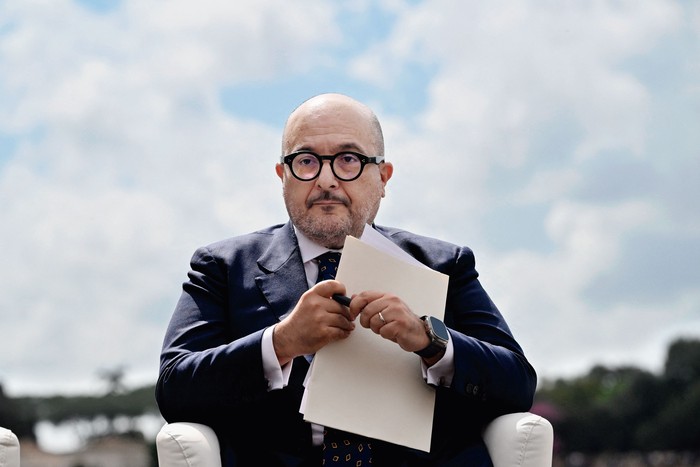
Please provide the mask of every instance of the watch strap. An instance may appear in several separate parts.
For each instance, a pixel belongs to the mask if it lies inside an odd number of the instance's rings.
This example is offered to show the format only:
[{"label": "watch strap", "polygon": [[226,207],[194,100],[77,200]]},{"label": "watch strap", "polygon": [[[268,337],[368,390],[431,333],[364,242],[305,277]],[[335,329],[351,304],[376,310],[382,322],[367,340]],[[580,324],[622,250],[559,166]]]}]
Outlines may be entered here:
[{"label": "watch strap", "polygon": [[445,347],[440,345],[433,341],[424,349],[417,351],[413,352],[423,358],[430,358],[436,355],[445,349]]}]

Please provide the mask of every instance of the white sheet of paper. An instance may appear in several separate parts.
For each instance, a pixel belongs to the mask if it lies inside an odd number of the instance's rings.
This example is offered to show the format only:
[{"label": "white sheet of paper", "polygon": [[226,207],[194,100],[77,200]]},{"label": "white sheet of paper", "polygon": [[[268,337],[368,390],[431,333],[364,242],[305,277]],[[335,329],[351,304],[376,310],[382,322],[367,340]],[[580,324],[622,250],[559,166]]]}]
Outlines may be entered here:
[{"label": "white sheet of paper", "polygon": [[411,256],[397,245],[374,229],[371,225],[366,224],[361,237],[362,242],[390,255],[409,263],[422,267],[427,268],[427,267]]},{"label": "white sheet of paper", "polygon": [[[360,326],[358,320],[356,328],[349,338],[330,344],[316,353],[307,383],[303,409],[305,420],[425,451],[430,451],[435,392],[422,378],[420,359],[413,353],[404,351],[396,344]],[[417,314],[429,314],[442,317],[447,293],[448,276],[420,265],[411,264],[352,237],[347,237],[336,278],[345,284],[349,295],[365,290],[381,290],[399,295]]]}]

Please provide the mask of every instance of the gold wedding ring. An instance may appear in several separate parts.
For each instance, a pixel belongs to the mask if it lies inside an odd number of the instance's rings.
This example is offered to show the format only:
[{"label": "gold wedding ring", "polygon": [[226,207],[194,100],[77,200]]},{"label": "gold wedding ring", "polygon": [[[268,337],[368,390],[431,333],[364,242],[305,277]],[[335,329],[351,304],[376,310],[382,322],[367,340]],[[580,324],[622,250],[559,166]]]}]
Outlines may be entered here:
[{"label": "gold wedding ring", "polygon": [[386,325],[386,321],[381,312],[380,313],[379,311],[378,316],[384,325],[385,323]]}]

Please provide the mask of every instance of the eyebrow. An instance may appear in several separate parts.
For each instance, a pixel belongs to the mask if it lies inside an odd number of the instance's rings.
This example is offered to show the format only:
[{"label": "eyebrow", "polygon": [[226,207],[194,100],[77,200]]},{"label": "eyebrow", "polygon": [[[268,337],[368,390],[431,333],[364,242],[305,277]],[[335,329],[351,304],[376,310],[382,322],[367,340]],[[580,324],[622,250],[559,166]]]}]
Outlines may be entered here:
[{"label": "eyebrow", "polygon": [[[336,149],[335,154],[340,153],[346,151],[352,151],[364,154],[364,150],[356,144],[352,142],[347,143],[343,143],[337,146],[336,145]],[[295,152],[306,151],[311,152],[318,153],[316,150],[309,146],[304,145],[298,148],[291,152]]]},{"label": "eyebrow", "polygon": [[346,150],[352,150],[360,152],[363,152],[359,146],[357,144],[353,143],[345,143],[341,145],[340,144],[341,151]]}]

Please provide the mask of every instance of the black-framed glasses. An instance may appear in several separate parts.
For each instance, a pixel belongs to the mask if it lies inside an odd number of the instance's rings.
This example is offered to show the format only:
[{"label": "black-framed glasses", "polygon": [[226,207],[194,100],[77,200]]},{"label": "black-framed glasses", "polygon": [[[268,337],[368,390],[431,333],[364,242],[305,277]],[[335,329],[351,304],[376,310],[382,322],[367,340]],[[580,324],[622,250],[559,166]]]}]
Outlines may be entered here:
[{"label": "black-framed glasses", "polygon": [[322,169],[324,159],[330,162],[331,169],[335,177],[342,181],[351,181],[356,179],[361,175],[365,165],[369,163],[379,164],[384,161],[384,156],[369,157],[359,153],[351,151],[346,151],[340,152],[334,155],[320,155],[310,151],[298,151],[281,157],[281,162],[289,166],[294,177],[302,181],[309,181],[318,177]]}]

